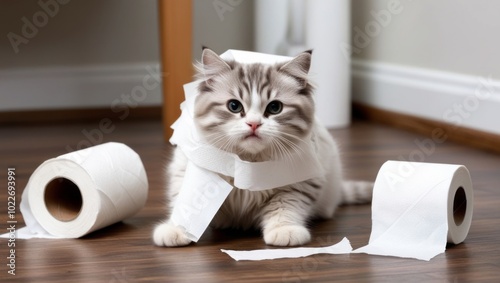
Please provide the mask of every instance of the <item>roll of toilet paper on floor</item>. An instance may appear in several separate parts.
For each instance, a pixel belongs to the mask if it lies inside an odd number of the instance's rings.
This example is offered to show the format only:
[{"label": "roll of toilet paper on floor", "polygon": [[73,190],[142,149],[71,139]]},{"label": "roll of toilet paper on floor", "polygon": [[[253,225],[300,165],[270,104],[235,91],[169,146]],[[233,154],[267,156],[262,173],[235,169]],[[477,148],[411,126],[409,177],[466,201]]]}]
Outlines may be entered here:
[{"label": "roll of toilet paper on floor", "polygon": [[372,206],[372,230],[368,245],[353,251],[359,253],[404,257],[428,260],[445,251],[447,241],[456,244],[463,242],[467,235],[471,224],[473,210],[473,190],[469,171],[462,165],[441,164],[394,161],[388,161],[380,168],[374,187]]},{"label": "roll of toilet paper on floor", "polygon": [[27,227],[17,231],[17,238],[77,238],[109,225],[113,224],[133,215],[141,209],[145,204],[148,192],[148,182],[144,167],[138,154],[124,144],[111,142],[62,155],[46,161],[37,168],[30,178],[23,194],[20,207]]},{"label": "roll of toilet paper on floor", "polygon": [[[380,169],[375,182],[372,203],[372,230],[368,245],[352,251],[352,253],[362,253],[428,260],[445,251],[447,243],[459,244],[465,240],[471,224],[473,211],[473,190],[469,171],[462,165],[391,161],[387,161]],[[223,251],[237,260],[259,260],[281,258],[302,257],[301,249],[292,248],[286,250],[285,256],[281,250],[277,255],[269,256],[267,250],[239,251]],[[341,250],[336,253],[351,253],[351,250]],[[322,252],[311,251],[308,255]]]}]

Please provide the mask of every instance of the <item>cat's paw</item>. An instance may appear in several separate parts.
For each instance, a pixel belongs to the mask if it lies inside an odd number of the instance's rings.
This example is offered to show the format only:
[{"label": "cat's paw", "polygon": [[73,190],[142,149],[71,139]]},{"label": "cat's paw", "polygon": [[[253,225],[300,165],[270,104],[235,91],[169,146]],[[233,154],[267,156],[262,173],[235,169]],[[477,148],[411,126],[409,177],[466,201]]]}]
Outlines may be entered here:
[{"label": "cat's paw", "polygon": [[174,247],[181,246],[185,246],[191,243],[191,240],[188,239],[183,229],[169,223],[163,223],[157,226],[156,225],[153,235],[153,241],[155,245],[159,246]]},{"label": "cat's paw", "polygon": [[285,226],[275,227],[268,230],[264,230],[264,239],[265,243],[269,245],[280,246],[295,246],[305,244],[311,240],[311,236],[309,231],[305,227],[298,225],[287,225]]}]

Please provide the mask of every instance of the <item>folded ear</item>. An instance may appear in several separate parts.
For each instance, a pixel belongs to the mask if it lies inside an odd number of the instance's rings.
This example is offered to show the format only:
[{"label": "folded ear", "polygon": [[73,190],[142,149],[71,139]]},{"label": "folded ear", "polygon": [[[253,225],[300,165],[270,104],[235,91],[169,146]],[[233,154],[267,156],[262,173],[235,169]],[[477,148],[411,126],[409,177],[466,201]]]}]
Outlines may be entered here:
[{"label": "folded ear", "polygon": [[215,75],[231,70],[231,67],[221,58],[213,51],[209,48],[203,47],[202,57],[201,64],[197,65],[198,72],[200,77],[207,79]]},{"label": "folded ear", "polygon": [[301,82],[305,83],[307,80],[307,76],[310,68],[311,62],[312,50],[308,50],[301,53],[290,61],[286,63],[286,64],[279,68],[279,70],[287,74],[296,78]]}]

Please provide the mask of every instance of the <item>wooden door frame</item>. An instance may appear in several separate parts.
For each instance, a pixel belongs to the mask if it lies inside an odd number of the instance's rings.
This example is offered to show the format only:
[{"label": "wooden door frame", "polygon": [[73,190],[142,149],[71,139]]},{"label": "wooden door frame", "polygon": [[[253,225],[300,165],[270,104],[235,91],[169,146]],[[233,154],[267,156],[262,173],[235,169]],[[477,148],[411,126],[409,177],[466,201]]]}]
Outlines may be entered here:
[{"label": "wooden door frame", "polygon": [[182,86],[192,80],[193,71],[192,64],[192,0],[159,0],[159,13],[161,60],[163,89],[163,109],[162,118],[164,131],[164,138],[167,142],[172,134],[171,124],[180,116],[180,104],[184,99],[184,95]]}]

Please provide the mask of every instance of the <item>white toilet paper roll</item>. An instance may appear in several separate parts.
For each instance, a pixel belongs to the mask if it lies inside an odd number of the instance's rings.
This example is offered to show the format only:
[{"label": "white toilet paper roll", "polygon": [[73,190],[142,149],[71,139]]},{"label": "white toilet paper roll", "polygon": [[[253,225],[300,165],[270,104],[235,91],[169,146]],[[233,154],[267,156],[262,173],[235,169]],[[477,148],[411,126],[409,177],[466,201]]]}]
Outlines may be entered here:
[{"label": "white toilet paper roll", "polygon": [[[467,235],[471,224],[473,211],[473,190],[469,171],[462,165],[425,163],[394,161],[388,161],[380,168],[374,187],[372,206],[372,231],[368,245],[351,252],[429,260],[435,256],[445,251],[446,242],[458,244],[464,241]],[[222,250],[236,260],[262,260],[266,259],[299,257],[303,256],[301,248],[291,248],[270,257],[269,250],[239,251]],[[321,250],[307,253],[307,255],[321,253]],[[350,250],[341,250],[336,253],[350,253]]]},{"label": "white toilet paper roll", "polygon": [[254,0],[255,19],[254,23],[255,39],[255,51],[272,54],[277,54],[279,44],[286,38],[287,22],[287,12],[288,0],[275,0],[271,1],[267,0]]},{"label": "white toilet paper roll", "polygon": [[316,105],[316,111],[320,120],[326,127],[331,128],[346,127],[350,122],[350,58],[344,56],[341,47],[350,41],[350,0],[337,0],[331,1],[315,0],[306,1],[306,18],[305,43],[307,47],[313,49],[311,69],[309,73],[312,79],[317,86],[315,93]]},{"label": "white toilet paper roll", "polygon": [[469,172],[463,165],[440,164],[396,161],[388,161],[380,168],[374,187],[372,206],[372,231],[368,245],[353,252],[414,258],[428,260],[440,253],[444,252],[447,242],[457,244],[463,242],[467,235],[471,224],[473,209],[473,190]]},{"label": "white toilet paper roll", "polygon": [[148,182],[144,167],[139,156],[131,149],[124,144],[112,142],[69,153],[46,161],[37,168],[30,178],[22,198],[21,209],[27,228],[18,232],[18,238],[28,238],[32,237],[45,238],[78,238],[94,231],[122,220],[138,212],[146,202],[148,190]]}]

